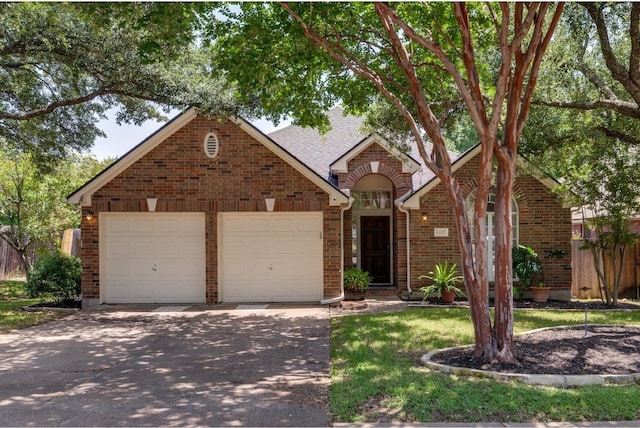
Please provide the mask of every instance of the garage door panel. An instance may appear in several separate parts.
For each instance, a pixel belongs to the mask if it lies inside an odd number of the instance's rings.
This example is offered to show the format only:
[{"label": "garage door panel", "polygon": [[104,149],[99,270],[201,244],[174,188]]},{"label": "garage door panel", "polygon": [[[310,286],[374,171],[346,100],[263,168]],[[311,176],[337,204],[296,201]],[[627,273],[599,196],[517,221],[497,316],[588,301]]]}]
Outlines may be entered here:
[{"label": "garage door panel", "polygon": [[109,297],[112,303],[123,303],[130,299],[129,287],[125,285],[114,284],[114,285],[110,287],[109,292]]},{"label": "garage door panel", "polygon": [[322,230],[321,223],[318,219],[313,219],[301,219],[298,223],[298,230],[301,232],[305,232],[314,233],[318,231],[318,230]]},{"label": "garage door panel", "polygon": [[158,257],[169,259],[176,259],[176,260],[197,258],[203,255],[201,246],[202,240],[201,238],[193,239],[186,238],[181,240],[173,238],[164,240],[160,239],[155,244],[156,247],[154,251]]},{"label": "garage door panel", "polygon": [[204,276],[201,270],[202,264],[200,260],[186,259],[188,260],[168,260],[159,266],[157,273],[164,277],[174,279],[172,278],[182,279],[186,282],[197,280],[204,280]]},{"label": "garage door panel", "polygon": [[[146,259],[153,258],[155,255],[157,247],[156,248],[156,243],[150,240],[144,239],[145,240],[135,241],[132,244],[131,252],[130,256],[135,258]],[[133,239],[135,235],[131,237]]]},{"label": "garage door panel", "polygon": [[109,227],[110,231],[113,235],[121,234],[125,235],[130,233],[131,222],[127,219],[112,219],[109,223]]},{"label": "garage door panel", "polygon": [[190,288],[186,288],[185,291],[178,293],[176,287],[161,287],[163,286],[157,288],[157,297],[159,303],[172,303],[176,302],[185,303],[201,303],[201,298],[200,293],[196,292]]},{"label": "garage door panel", "polygon": [[109,258],[121,258],[126,259],[133,254],[130,242],[122,240],[111,239],[106,253]]},{"label": "garage door panel", "polygon": [[150,218],[146,219],[142,219],[138,218],[131,221],[130,228],[130,233],[141,235],[145,235],[150,234],[154,232],[154,225],[155,227],[154,219]]},{"label": "garage door panel", "polygon": [[322,299],[323,269],[322,213],[317,212],[309,213],[282,213],[224,213],[219,216],[219,269],[222,300],[228,302],[275,302],[315,301]]},{"label": "garage door panel", "polygon": [[151,284],[139,284],[134,288],[130,289],[131,293],[130,297],[132,298],[133,302],[144,302],[146,303],[153,300],[155,304],[156,296],[156,292],[155,287]]},{"label": "garage door panel", "polygon": [[106,213],[101,216],[101,283],[106,303],[205,303],[205,244],[204,215],[200,213]]}]

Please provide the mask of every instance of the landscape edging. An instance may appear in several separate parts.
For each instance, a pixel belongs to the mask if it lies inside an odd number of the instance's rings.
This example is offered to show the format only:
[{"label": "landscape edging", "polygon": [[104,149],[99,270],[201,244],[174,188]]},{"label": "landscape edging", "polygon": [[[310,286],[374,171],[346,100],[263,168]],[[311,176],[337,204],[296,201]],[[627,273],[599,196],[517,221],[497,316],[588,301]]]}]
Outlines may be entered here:
[{"label": "landscape edging", "polygon": [[[463,367],[452,366],[431,361],[432,357],[440,353],[451,350],[457,349],[472,348],[471,344],[466,346],[452,347],[435,350],[423,355],[420,360],[421,364],[433,370],[436,370],[446,374],[482,378],[490,378],[505,382],[513,381],[533,385],[550,386],[566,388],[567,387],[577,387],[595,385],[620,385],[640,383],[640,373],[620,374],[599,374],[577,375],[543,374],[508,373],[467,368]],[[580,327],[575,325],[567,325],[563,326],[545,327],[516,334],[518,335],[524,335],[551,329]],[[605,324],[589,324],[589,326],[609,326]]]}]

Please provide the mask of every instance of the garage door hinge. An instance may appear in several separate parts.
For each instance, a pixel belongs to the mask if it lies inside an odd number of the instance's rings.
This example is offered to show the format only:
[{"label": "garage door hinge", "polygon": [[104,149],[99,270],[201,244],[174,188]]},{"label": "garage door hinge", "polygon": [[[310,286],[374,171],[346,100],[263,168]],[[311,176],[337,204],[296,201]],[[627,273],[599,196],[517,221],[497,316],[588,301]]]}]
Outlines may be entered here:
[{"label": "garage door hinge", "polygon": [[323,233],[321,230],[320,235],[320,239],[324,238],[323,237]]}]

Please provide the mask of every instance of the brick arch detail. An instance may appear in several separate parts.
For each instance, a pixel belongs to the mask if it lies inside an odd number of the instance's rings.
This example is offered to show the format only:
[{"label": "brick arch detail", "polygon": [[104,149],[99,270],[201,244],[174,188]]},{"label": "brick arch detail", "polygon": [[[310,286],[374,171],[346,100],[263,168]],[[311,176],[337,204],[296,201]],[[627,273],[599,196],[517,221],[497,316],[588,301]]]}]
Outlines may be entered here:
[{"label": "brick arch detail", "polygon": [[[377,174],[382,175],[389,179],[394,185],[399,196],[407,193],[410,189],[408,182],[411,178],[405,177],[395,169],[385,164],[379,163]],[[358,181],[365,176],[373,173],[370,164],[366,164],[359,167],[349,173],[345,181],[344,186],[348,189],[353,189]]]},{"label": "brick arch detail", "polygon": [[[528,212],[529,209],[528,204],[528,200],[526,196],[526,192],[519,186],[517,182],[514,185],[513,196],[518,206],[518,211],[519,215]],[[475,178],[468,181],[461,189],[465,199],[468,197],[471,192],[477,188],[477,181]]]},{"label": "brick arch detail", "polygon": [[461,187],[461,190],[465,199],[466,199],[471,192],[475,189],[477,188],[477,181],[475,178],[470,180]]},{"label": "brick arch detail", "polygon": [[514,183],[513,195],[518,205],[518,211],[519,215],[529,212],[528,200],[527,195],[525,191],[519,187],[518,183]]}]

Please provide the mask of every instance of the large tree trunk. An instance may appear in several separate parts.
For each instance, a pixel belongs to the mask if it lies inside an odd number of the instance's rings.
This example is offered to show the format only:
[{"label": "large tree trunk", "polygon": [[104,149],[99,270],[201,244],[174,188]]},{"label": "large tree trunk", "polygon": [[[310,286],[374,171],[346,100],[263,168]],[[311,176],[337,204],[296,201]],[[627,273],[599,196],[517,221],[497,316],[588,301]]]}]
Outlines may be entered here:
[{"label": "large tree trunk", "polygon": [[495,234],[496,263],[495,284],[495,330],[499,359],[503,361],[515,361],[515,353],[513,337],[513,294],[512,290],[513,282],[511,245],[512,247],[512,207],[513,187],[515,176],[515,153],[510,156],[498,156],[497,186],[495,204],[495,222],[494,226]]},{"label": "large tree trunk", "polygon": [[[462,271],[466,292],[470,302],[470,313],[474,329],[475,344],[474,353],[476,357],[490,361],[494,359],[495,349],[492,332],[488,296],[488,284],[486,269],[478,269],[479,266],[486,266],[486,245],[485,232],[481,238],[476,240],[476,246],[475,261],[468,219],[463,194],[454,178],[449,177],[446,181],[442,180],[453,206],[460,252]],[[482,242],[484,251],[480,253],[485,255],[479,257],[478,241]],[[474,224],[477,230],[478,219],[476,218]]]}]

